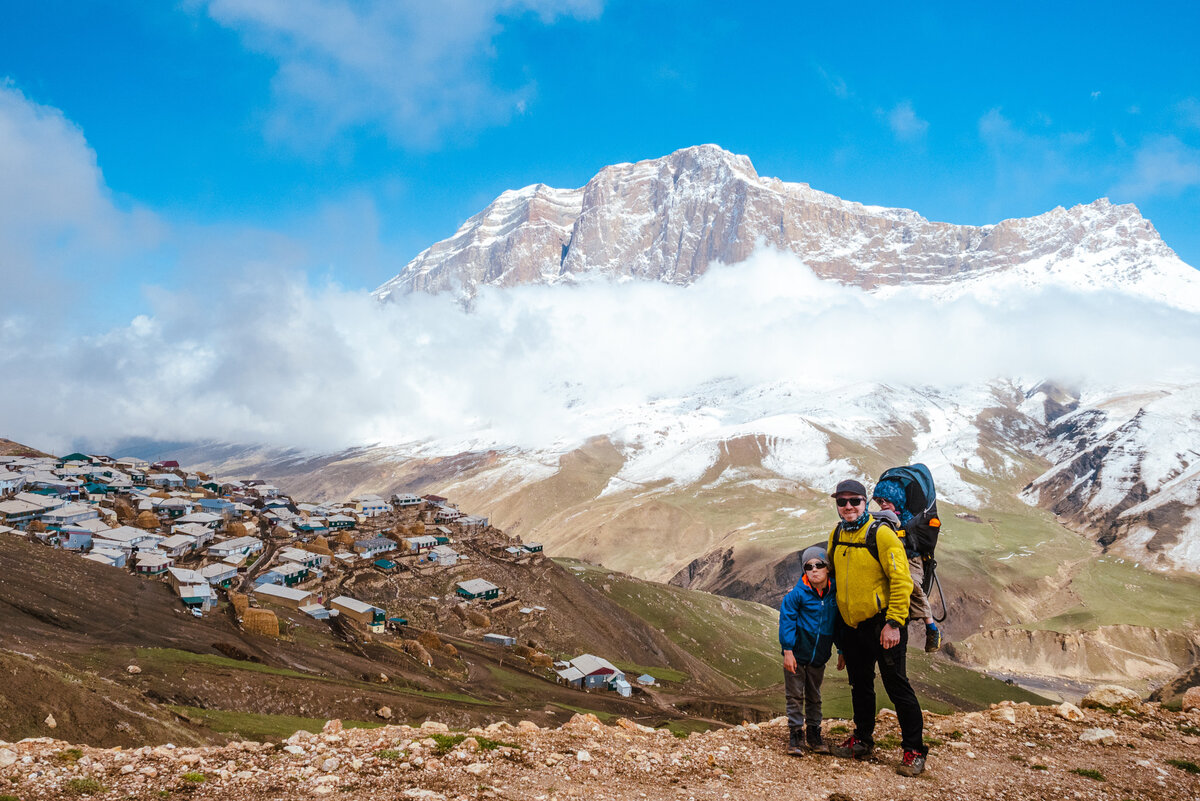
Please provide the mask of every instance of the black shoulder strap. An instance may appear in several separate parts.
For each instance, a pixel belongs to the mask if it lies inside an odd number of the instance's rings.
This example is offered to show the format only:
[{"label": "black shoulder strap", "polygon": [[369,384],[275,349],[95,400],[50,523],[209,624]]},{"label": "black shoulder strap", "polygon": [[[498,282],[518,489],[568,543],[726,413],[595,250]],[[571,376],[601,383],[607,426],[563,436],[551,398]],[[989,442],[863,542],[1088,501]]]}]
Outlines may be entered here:
[{"label": "black shoulder strap", "polygon": [[850,548],[866,548],[875,560],[879,562],[879,555],[877,541],[877,530],[885,521],[877,519],[873,521],[868,530],[863,543],[840,543],[840,526],[835,527],[831,540],[830,559],[832,559],[832,552],[840,545]]}]

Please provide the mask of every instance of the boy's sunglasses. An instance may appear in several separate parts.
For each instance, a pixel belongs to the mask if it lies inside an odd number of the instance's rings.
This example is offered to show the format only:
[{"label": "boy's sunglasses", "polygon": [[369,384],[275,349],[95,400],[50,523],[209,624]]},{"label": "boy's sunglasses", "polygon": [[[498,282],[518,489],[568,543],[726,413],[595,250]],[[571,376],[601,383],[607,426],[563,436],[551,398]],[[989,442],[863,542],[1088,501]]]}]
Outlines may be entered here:
[{"label": "boy's sunglasses", "polygon": [[812,571],[818,569],[823,569],[827,567],[827,564],[824,562],[812,562],[804,565],[804,571],[807,572]]},{"label": "boy's sunglasses", "polygon": [[843,507],[848,504],[852,506],[857,506],[863,503],[866,500],[860,496],[855,498],[835,498],[837,507]]}]

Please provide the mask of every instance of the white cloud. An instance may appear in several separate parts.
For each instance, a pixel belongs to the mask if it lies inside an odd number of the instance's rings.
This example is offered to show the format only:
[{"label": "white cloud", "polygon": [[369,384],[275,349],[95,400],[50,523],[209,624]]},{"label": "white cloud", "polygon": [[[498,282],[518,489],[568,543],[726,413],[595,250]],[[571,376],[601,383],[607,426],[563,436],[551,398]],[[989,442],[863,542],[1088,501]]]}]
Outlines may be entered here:
[{"label": "white cloud", "polygon": [[[1016,375],[1156,381],[1180,361],[1175,354],[1200,348],[1200,318],[1101,293],[1015,292],[991,301],[967,298],[934,306],[903,290],[885,299],[819,279],[791,255],[762,251],[741,265],[715,268],[691,287],[597,281],[574,287],[532,286],[482,290],[468,312],[447,296],[412,295],[386,305],[333,286],[319,288],[262,271],[230,285],[198,285],[156,297],[153,312],[105,333],[84,337],[59,336],[34,328],[0,330],[0,369],[9,378],[0,405],[8,436],[50,448],[85,435],[95,443],[135,436],[166,440],[213,440],[319,449],[435,438],[476,445],[481,442],[542,446],[604,432],[616,409],[642,405],[656,398],[703,393],[716,377],[742,387],[785,382],[805,391],[832,390],[866,380],[948,385]],[[894,308],[925,308],[896,328]]]},{"label": "white cloud", "polygon": [[906,100],[896,105],[887,115],[888,122],[895,136],[902,140],[914,140],[923,137],[928,129],[929,123],[925,120],[918,117],[910,101]]},{"label": "white cloud", "polygon": [[11,314],[52,298],[61,303],[82,298],[89,283],[113,267],[114,262],[152,246],[161,234],[155,217],[135,207],[126,211],[117,207],[106,187],[93,150],[89,147],[81,130],[56,109],[33,102],[11,83],[0,82],[0,275],[5,289],[0,293],[0,314]]},{"label": "white cloud", "polygon": [[212,19],[239,32],[248,47],[273,57],[279,66],[273,85],[276,104],[270,130],[276,137],[296,143],[319,144],[343,129],[364,126],[381,130],[393,141],[428,146],[447,130],[501,123],[524,107],[530,87],[497,87],[489,76],[490,63],[498,57],[493,44],[506,19],[533,12],[544,25],[563,17],[592,18],[600,13],[603,0],[439,0],[435,2],[402,2],[326,0],[208,0],[207,7]]},{"label": "white cloud", "polygon": [[1133,163],[1128,173],[1111,191],[1112,196],[1142,199],[1160,195],[1173,196],[1200,184],[1200,150],[1188,146],[1173,136],[1160,136],[1149,139],[1136,151]]}]

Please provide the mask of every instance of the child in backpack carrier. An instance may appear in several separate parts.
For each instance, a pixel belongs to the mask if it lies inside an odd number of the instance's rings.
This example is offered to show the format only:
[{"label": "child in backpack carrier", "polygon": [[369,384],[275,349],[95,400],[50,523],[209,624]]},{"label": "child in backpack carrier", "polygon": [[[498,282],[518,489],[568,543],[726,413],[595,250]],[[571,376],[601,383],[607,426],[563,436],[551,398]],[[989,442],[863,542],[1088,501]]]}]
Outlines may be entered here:
[{"label": "child in backpack carrier", "polygon": [[801,558],[803,573],[795,588],[782,599],[780,610],[779,639],[783,656],[786,709],[789,727],[788,755],[801,756],[806,748],[815,753],[830,753],[821,736],[822,707],[820,689],[826,664],[831,655],[837,611],[836,599],[825,547],[820,544],[804,549]]},{"label": "child in backpack carrier", "polygon": [[923,589],[924,565],[922,556],[918,551],[912,537],[905,536],[904,526],[912,520],[913,514],[906,509],[904,488],[897,481],[885,479],[877,483],[871,498],[881,507],[879,517],[893,523],[906,549],[913,582],[913,590],[910,600],[909,619],[924,619],[926,633],[925,652],[939,651],[942,641],[942,634],[934,619],[929,601]]}]

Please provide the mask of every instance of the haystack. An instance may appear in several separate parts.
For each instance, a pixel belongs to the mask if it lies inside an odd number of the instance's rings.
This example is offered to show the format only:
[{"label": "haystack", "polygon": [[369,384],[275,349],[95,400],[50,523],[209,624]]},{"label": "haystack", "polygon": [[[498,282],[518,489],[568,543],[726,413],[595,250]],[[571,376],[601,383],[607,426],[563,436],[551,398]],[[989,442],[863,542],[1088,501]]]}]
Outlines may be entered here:
[{"label": "haystack", "polygon": [[443,649],[444,645],[440,638],[435,632],[429,631],[424,631],[418,636],[417,641],[429,651],[439,651]]},{"label": "haystack", "polygon": [[323,537],[318,537],[309,543],[301,543],[299,547],[308,552],[331,556],[333,551],[329,548],[327,540]]},{"label": "haystack", "polygon": [[230,591],[226,594],[230,603],[239,617],[243,617],[249,606],[248,596],[246,594]]},{"label": "haystack", "polygon": [[274,637],[279,636],[279,622],[275,612],[268,610],[255,608],[244,611],[242,624],[243,630],[250,633]]},{"label": "haystack", "polygon": [[338,532],[334,538],[334,541],[338,544],[345,547],[353,547],[355,540],[354,535],[346,529]]},{"label": "haystack", "polygon": [[160,490],[150,493],[149,497],[157,498],[162,499],[169,499],[171,496],[166,492]]},{"label": "haystack", "polygon": [[137,515],[136,511],[130,503],[124,499],[119,498],[114,501],[114,509],[119,523],[125,524],[135,519]]},{"label": "haystack", "polygon": [[476,610],[467,610],[467,620],[472,626],[480,628],[486,628],[491,626],[490,618],[485,614]]},{"label": "haystack", "polygon": [[542,667],[552,667],[554,663],[553,659],[549,654],[543,653],[536,653],[529,661],[533,666]]},{"label": "haystack", "polygon": [[35,519],[30,522],[27,527],[27,531],[30,533],[41,533],[46,531],[46,525],[43,521]]},{"label": "haystack", "polygon": [[293,537],[293,533],[287,529],[286,529],[281,526],[275,526],[271,532],[271,537],[278,539],[289,539]]},{"label": "haystack", "polygon": [[448,643],[444,644],[443,653],[452,658],[458,658],[458,649],[453,645]]},{"label": "haystack", "polygon": [[403,646],[405,651],[419,662],[428,666],[432,666],[432,657],[426,649],[416,640],[403,640]]},{"label": "haystack", "polygon": [[419,536],[426,534],[426,527],[424,523],[420,521],[416,521],[410,528],[412,535]]},{"label": "haystack", "polygon": [[155,513],[146,509],[136,516],[135,525],[140,528],[150,530],[157,529],[160,524],[159,519]]},{"label": "haystack", "polygon": [[239,537],[246,536],[248,532],[245,526],[239,522],[230,522],[225,525],[225,533],[231,537]]}]

